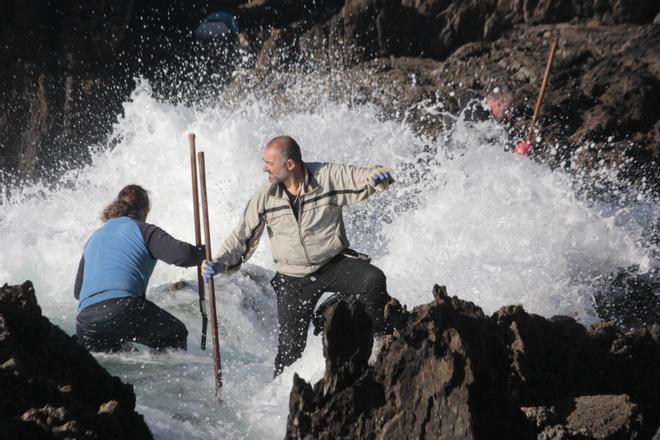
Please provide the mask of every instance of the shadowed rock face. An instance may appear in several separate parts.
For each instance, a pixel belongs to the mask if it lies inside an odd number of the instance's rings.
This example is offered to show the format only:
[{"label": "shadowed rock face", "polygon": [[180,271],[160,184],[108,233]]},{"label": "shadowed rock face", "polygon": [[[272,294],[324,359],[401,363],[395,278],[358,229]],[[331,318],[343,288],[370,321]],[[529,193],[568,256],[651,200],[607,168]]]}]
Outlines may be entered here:
[{"label": "shadowed rock face", "polygon": [[435,302],[415,308],[408,316],[406,327],[388,338],[373,367],[366,365],[371,346],[359,337],[358,324],[367,319],[359,304],[340,303],[326,312],[327,326],[324,330],[325,376],[313,387],[295,375],[291,395],[286,437],[291,439],[344,438],[368,439],[381,438],[484,439],[493,438],[528,439],[589,439],[650,438],[656,431],[660,422],[660,379],[656,369],[660,363],[660,326],[625,334],[608,324],[600,324],[589,331],[568,317],[544,318],[526,313],[520,306],[504,307],[488,318],[474,304],[447,296],[445,289],[435,286]]},{"label": "shadowed rock face", "polygon": [[112,376],[83,348],[76,343],[74,339],[43,317],[37,303],[32,284],[28,281],[21,286],[9,286],[5,284],[0,290],[0,396],[0,438],[7,439],[25,438],[34,439],[65,438],[114,439],[152,439],[151,434],[141,415],[135,411],[135,396],[132,386],[121,382],[120,378]]},{"label": "shadowed rock face", "polygon": [[[134,78],[143,77],[151,80],[159,95],[159,78],[166,76],[169,87],[175,89],[181,86],[177,81],[195,68],[189,60],[199,54],[192,38],[193,27],[204,17],[207,6],[193,2],[177,5],[162,0],[101,2],[92,3],[83,1],[45,2],[34,0],[6,0],[0,6],[0,80],[4,86],[0,89],[0,171],[8,171],[22,179],[57,178],[68,168],[83,165],[90,160],[90,147],[105,147],[112,127],[135,86]],[[182,65],[174,75],[166,69]]]}]

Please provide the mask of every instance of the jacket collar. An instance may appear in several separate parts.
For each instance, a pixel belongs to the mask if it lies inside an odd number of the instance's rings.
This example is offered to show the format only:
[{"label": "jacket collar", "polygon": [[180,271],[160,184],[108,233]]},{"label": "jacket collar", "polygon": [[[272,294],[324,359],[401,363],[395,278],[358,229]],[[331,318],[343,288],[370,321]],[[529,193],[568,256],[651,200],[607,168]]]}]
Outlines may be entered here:
[{"label": "jacket collar", "polygon": [[[303,162],[305,174],[301,196],[307,195],[317,191],[319,186],[318,182],[315,177],[309,169]],[[269,195],[288,200],[288,198],[285,193],[283,185],[277,184],[272,184],[269,193],[271,194]]]},{"label": "jacket collar", "polygon": [[304,165],[305,169],[305,180],[302,195],[307,195],[313,193],[318,190],[319,186],[318,182],[315,176],[309,169],[306,165]]}]

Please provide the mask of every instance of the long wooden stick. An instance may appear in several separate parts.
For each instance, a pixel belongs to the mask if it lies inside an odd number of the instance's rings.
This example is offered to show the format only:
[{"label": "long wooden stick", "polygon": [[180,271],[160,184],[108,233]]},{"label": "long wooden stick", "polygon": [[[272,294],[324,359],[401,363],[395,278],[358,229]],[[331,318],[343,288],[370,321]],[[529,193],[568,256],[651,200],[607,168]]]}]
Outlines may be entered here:
[{"label": "long wooden stick", "polygon": [[[210,278],[207,283],[208,289],[208,295],[210,302],[213,351],[215,380],[216,388],[216,396],[219,396],[222,386],[222,382],[221,361],[219,348],[217,319],[215,295],[214,282],[213,278]],[[204,229],[204,233],[206,260],[211,261],[212,257],[208,210],[206,182],[205,164],[203,151],[198,153],[199,172],[199,176],[202,204],[202,213]]]},{"label": "long wooden stick", "polygon": [[[191,133],[188,136],[190,151],[191,172],[192,182],[192,193],[194,221],[195,245],[199,247],[201,244],[201,234],[199,210],[199,203],[198,186],[195,138],[195,134]],[[206,339],[207,335],[208,319],[206,311],[206,305],[204,285],[201,269],[201,265],[197,265],[197,270],[198,293],[199,301],[199,306],[202,319],[202,329],[200,346],[202,350],[206,350]]]},{"label": "long wooden stick", "polygon": [[534,132],[534,128],[537,121],[542,103],[552,64],[553,64],[557,43],[556,38],[551,44],[543,80],[535,106],[535,107],[527,138],[527,140],[531,142]]}]

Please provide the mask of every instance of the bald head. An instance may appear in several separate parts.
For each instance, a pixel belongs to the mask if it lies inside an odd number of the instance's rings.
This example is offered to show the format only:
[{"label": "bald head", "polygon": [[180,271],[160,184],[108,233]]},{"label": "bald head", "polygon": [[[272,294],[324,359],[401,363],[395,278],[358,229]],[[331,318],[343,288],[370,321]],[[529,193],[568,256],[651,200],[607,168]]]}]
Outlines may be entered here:
[{"label": "bald head", "polygon": [[300,149],[296,141],[292,138],[288,136],[280,136],[273,139],[267,143],[264,149],[263,156],[264,163],[263,170],[268,173],[270,183],[283,184],[288,187],[293,184],[295,186],[304,179],[304,166],[302,162]]},{"label": "bald head", "polygon": [[265,149],[273,149],[279,152],[284,162],[291,160],[298,164],[302,163],[302,160],[300,148],[297,142],[291,136],[278,136],[269,141],[266,145]]}]

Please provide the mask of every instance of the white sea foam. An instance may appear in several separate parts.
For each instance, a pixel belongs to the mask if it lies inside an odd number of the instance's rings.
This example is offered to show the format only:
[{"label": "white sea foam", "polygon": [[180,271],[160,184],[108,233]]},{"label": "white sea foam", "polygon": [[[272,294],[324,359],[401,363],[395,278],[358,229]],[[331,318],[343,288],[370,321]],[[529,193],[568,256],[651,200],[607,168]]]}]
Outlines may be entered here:
[{"label": "white sea foam", "polygon": [[[289,133],[301,143],[305,159],[349,163],[362,166],[381,164],[393,167],[397,182],[392,189],[346,211],[347,228],[354,248],[371,253],[375,263],[386,272],[391,293],[410,306],[430,301],[433,283],[446,284],[450,293],[480,304],[488,314],[512,302],[540,315],[569,314],[588,324],[594,317],[590,296],[598,276],[636,264],[644,270],[655,263],[641,243],[642,227],[634,217],[617,217],[617,210],[584,203],[575,193],[571,179],[564,174],[502,150],[507,137],[490,123],[468,124],[460,121],[447,141],[434,143],[415,135],[406,124],[380,119],[377,110],[368,106],[349,106],[320,99],[318,105],[304,110],[277,111],[267,99],[253,99],[235,107],[191,108],[160,102],[152,98],[148,84],[140,82],[114,130],[115,148],[95,153],[92,165],[66,175],[59,189],[52,191],[37,185],[14,191],[0,207],[0,281],[15,284],[32,279],[44,314],[67,331],[74,333],[76,303],[71,293],[76,269],[85,240],[100,225],[99,214],[125,184],[137,183],[150,190],[152,209],[149,220],[182,240],[193,240],[187,132],[196,132],[198,149],[205,151],[213,241],[215,249],[234,226],[250,195],[267,178],[261,171],[261,149],[265,141],[278,134]],[[96,356],[110,371],[135,385],[139,407],[157,438],[283,438],[293,373],[313,382],[323,375],[324,362],[320,340],[310,334],[304,356],[274,381],[271,376],[276,343],[275,299],[268,282],[274,270],[266,237],[246,269],[230,277],[216,279],[224,382],[222,403],[213,398],[212,355],[199,349],[200,327],[193,270],[158,264],[150,283],[148,297],[182,319],[189,328],[189,353],[154,354],[143,352]],[[657,205],[646,205],[647,214],[657,215]],[[172,284],[180,279],[189,282],[177,290]]]}]

